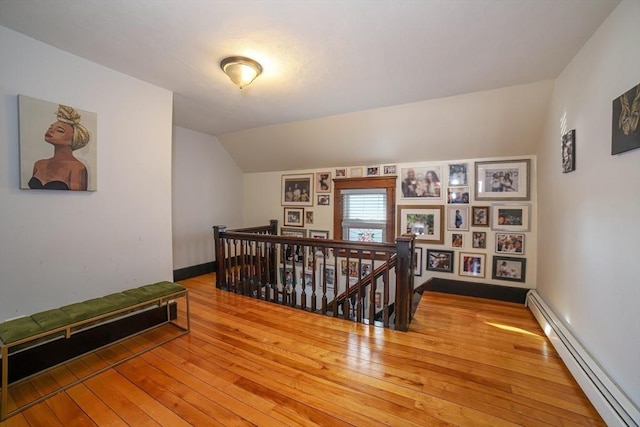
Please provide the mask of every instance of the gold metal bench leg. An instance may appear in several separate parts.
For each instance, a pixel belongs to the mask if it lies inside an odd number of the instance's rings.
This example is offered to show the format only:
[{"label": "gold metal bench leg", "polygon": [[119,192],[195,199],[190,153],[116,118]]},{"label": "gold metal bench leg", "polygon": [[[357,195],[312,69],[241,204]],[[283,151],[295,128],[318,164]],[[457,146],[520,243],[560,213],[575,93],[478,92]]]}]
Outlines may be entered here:
[{"label": "gold metal bench leg", "polygon": [[0,421],[3,421],[6,417],[7,413],[8,399],[8,346],[4,345],[2,348],[1,354],[2,356],[2,378],[0,402]]}]

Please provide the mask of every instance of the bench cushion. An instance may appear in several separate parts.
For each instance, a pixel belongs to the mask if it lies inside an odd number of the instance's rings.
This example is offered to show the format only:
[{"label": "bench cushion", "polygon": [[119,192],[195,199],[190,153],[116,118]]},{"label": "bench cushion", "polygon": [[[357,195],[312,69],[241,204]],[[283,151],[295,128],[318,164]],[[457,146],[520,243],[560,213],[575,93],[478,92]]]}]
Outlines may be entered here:
[{"label": "bench cushion", "polygon": [[71,323],[71,319],[69,317],[66,313],[59,309],[53,309],[37,313],[30,317],[35,321],[41,326],[43,331],[47,331]]},{"label": "bench cushion", "polygon": [[80,303],[69,304],[58,309],[47,310],[28,317],[24,317],[0,323],[0,338],[5,345],[34,335],[67,325],[131,306],[178,292],[183,291],[187,288],[172,282],[164,281],[117,293],[111,294],[104,297],[91,299]]},{"label": "bench cushion", "polygon": [[34,320],[30,317],[24,317],[0,323],[0,338],[5,345],[39,333],[43,331],[41,326]]}]

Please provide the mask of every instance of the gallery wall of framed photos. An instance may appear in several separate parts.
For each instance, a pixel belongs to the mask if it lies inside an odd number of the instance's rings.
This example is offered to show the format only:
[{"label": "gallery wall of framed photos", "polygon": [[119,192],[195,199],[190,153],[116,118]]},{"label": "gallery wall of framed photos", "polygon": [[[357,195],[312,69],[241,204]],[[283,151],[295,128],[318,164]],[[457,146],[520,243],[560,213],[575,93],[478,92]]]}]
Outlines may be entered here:
[{"label": "gallery wall of framed photos", "polygon": [[[254,220],[245,218],[246,224],[261,224],[275,217],[288,230],[298,230],[318,238],[333,238],[333,202],[335,180],[356,177],[396,176],[396,234],[412,233],[416,235],[416,261],[419,271],[414,270],[416,287],[433,277],[524,288],[535,288],[537,240],[535,155],[504,158],[483,158],[428,162],[363,165],[260,174],[254,184],[258,190],[254,196],[264,201],[259,208],[256,200],[254,211],[249,205],[249,213],[263,216]],[[278,196],[279,203],[267,203],[266,199],[274,200]],[[273,180],[274,186],[265,185]]]}]

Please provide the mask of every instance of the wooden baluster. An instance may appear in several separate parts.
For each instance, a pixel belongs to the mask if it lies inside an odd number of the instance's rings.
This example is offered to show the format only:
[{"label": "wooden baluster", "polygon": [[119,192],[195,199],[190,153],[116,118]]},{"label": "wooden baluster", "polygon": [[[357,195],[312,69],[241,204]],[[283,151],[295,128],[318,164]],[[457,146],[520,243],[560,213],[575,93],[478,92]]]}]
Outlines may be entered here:
[{"label": "wooden baluster", "polygon": [[309,261],[311,264],[311,275],[312,273],[311,280],[312,291],[311,304],[311,311],[315,313],[317,309],[317,303],[316,298],[317,300],[316,288],[317,284],[316,282],[317,264],[317,260],[315,248],[312,246],[310,249],[310,254],[311,258]]},{"label": "wooden baluster", "polygon": [[355,305],[354,303],[354,307],[356,311],[356,322],[362,322],[363,306],[362,308],[363,292],[363,287],[362,278],[363,280],[362,269],[363,264],[362,261],[362,254],[363,254],[362,250],[358,250],[357,270],[358,275],[357,300]]},{"label": "wooden baluster", "polygon": [[296,289],[298,282],[297,267],[296,269],[297,261],[296,263],[297,257],[297,250],[299,249],[299,245],[295,244],[290,245],[291,251],[292,276],[292,282],[290,290],[291,290],[289,303],[291,307],[295,307],[297,302],[297,294]]},{"label": "wooden baluster", "polygon": [[390,256],[387,252],[385,262],[386,260],[386,267],[383,276],[383,302],[382,300],[383,308],[383,327],[389,327],[389,282],[390,266],[389,268]]}]

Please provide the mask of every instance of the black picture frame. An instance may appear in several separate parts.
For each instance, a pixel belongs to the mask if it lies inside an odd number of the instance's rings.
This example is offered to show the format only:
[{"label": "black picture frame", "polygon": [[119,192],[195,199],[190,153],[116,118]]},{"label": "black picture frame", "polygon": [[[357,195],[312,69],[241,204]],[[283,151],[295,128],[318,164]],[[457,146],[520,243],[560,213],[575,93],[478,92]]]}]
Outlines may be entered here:
[{"label": "black picture frame", "polygon": [[426,264],[426,271],[432,271],[450,273],[454,273],[454,251],[443,250],[435,249],[427,249]]},{"label": "black picture frame", "polygon": [[526,282],[526,258],[511,257],[497,256],[493,256],[492,279],[516,282]]},{"label": "black picture frame", "polygon": [[576,151],[575,138],[575,130],[571,130],[564,134],[562,138],[561,148],[562,158],[562,172],[567,173],[571,172],[575,170]]}]

